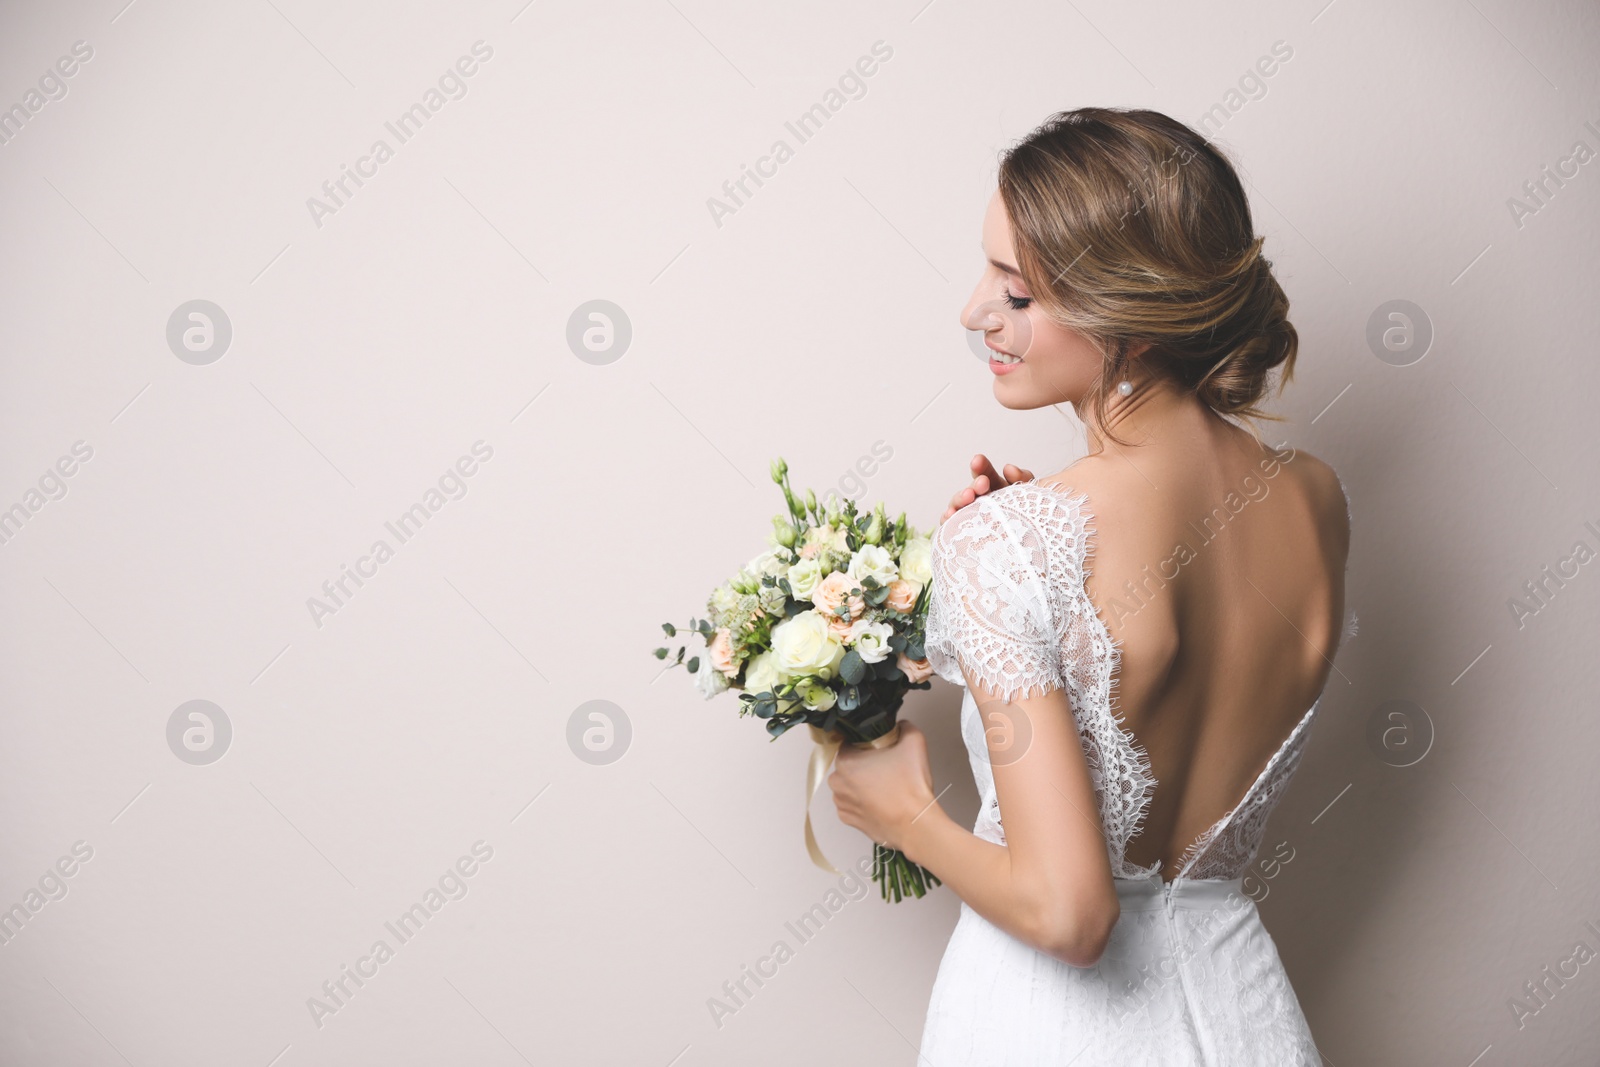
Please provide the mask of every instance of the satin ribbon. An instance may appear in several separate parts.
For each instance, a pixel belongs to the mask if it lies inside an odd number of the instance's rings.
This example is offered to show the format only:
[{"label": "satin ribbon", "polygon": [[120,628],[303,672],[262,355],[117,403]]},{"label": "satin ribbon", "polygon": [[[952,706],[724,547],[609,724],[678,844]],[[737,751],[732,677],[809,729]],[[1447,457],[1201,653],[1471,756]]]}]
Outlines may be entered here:
[{"label": "satin ribbon", "polygon": [[[808,768],[806,793],[805,838],[807,849],[812,861],[817,867],[835,874],[841,873],[827,859],[818,845],[813,830],[810,812],[811,803],[844,741],[843,735],[836,731],[825,731],[815,726],[808,726],[814,745]],[[897,721],[888,732],[870,741],[851,743],[857,749],[879,749],[892,746],[899,740],[900,725]]]}]

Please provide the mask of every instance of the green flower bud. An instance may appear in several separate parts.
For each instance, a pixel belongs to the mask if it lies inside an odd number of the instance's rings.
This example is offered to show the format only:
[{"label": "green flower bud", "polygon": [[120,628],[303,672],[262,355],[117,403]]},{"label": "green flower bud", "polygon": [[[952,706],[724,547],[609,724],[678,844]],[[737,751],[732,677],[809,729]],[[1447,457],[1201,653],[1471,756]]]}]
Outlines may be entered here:
[{"label": "green flower bud", "polygon": [[874,513],[863,536],[864,543],[874,545],[881,545],[885,530],[885,519],[880,509]]}]

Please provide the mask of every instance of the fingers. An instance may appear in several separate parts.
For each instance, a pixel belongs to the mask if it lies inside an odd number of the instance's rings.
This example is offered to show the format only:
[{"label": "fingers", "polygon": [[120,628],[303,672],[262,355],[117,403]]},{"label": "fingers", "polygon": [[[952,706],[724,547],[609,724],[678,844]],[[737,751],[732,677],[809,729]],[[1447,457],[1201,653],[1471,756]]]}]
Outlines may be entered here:
[{"label": "fingers", "polygon": [[1031,480],[1035,477],[1032,472],[1018,467],[1013,464],[1006,464],[1004,468],[1005,479],[1009,483]]},{"label": "fingers", "polygon": [[980,478],[988,478],[988,485],[994,485],[999,482],[999,475],[989,458],[981,453],[973,457],[970,466],[975,481]]},{"label": "fingers", "polygon": [[959,510],[970,504],[977,498],[971,487],[960,489],[951,499],[950,504],[944,513],[941,521],[947,520]]}]

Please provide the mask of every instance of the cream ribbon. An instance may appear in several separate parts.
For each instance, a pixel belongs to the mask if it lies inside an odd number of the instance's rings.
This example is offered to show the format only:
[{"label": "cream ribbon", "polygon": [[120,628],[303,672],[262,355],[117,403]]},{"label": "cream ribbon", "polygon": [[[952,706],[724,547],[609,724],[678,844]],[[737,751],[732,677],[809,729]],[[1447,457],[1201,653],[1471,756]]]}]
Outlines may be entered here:
[{"label": "cream ribbon", "polygon": [[[836,731],[825,731],[815,726],[808,726],[814,745],[808,768],[806,794],[805,839],[810,858],[817,867],[835,874],[841,873],[827,859],[818,845],[813,830],[810,812],[811,803],[844,741],[843,735]],[[888,732],[870,741],[851,743],[857,749],[879,749],[893,746],[899,740],[900,726],[898,720]]]}]

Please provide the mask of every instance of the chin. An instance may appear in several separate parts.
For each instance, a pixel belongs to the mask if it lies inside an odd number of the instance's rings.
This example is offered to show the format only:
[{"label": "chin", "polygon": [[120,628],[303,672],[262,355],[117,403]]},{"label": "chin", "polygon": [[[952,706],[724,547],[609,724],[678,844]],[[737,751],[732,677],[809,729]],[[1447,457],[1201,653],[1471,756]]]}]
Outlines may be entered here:
[{"label": "chin", "polygon": [[993,386],[994,396],[1001,406],[1010,410],[1031,410],[1056,404],[1073,402],[1073,399],[1038,389],[1027,382],[1025,372],[996,377]]},{"label": "chin", "polygon": [[994,388],[995,398],[1002,407],[1011,410],[1028,410],[1037,406],[1027,392],[1007,387],[1007,383],[996,381]]}]

